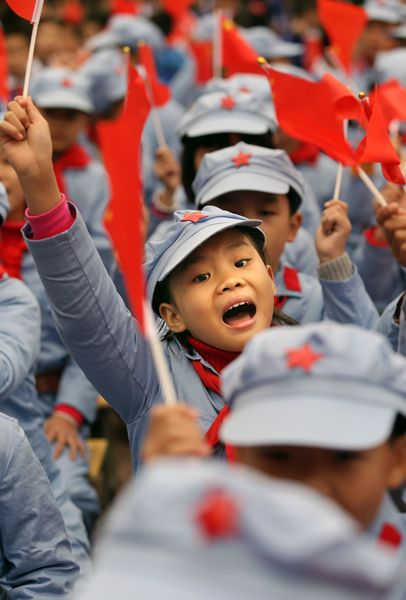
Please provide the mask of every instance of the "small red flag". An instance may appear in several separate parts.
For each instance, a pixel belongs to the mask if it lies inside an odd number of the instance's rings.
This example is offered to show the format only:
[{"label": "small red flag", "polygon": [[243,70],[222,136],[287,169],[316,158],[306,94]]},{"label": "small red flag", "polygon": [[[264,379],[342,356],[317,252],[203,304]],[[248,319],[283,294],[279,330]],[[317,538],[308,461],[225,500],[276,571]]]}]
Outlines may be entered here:
[{"label": "small red flag", "polygon": [[[406,121],[406,89],[401,86],[398,80],[394,79],[378,86],[377,91],[380,107],[387,126],[394,120]],[[370,94],[372,104],[374,101],[375,91]]]},{"label": "small red flag", "polygon": [[110,177],[112,189],[112,198],[105,216],[105,225],[110,235],[120,263],[122,267],[130,302],[139,323],[141,331],[145,334],[144,302],[145,296],[145,285],[143,269],[144,241],[142,233],[143,211],[142,189],[140,173],[140,143],[143,127],[150,110],[150,104],[144,81],[135,68],[129,67],[128,89],[124,111],[118,120],[100,122],[97,128],[105,164]]},{"label": "small red flag", "polygon": [[126,14],[134,15],[138,13],[138,3],[131,0],[110,0],[111,11],[111,15]]},{"label": "small red flag", "polygon": [[9,103],[10,97],[10,92],[8,82],[8,62],[7,49],[5,40],[4,31],[0,25],[0,100],[5,104]]},{"label": "small red flag", "polygon": [[181,18],[184,13],[186,13],[195,0],[161,0],[162,8],[173,17],[177,19]]},{"label": "small red flag", "polygon": [[196,61],[197,69],[196,78],[196,82],[200,84],[206,83],[213,75],[213,56],[212,41],[193,41],[190,43],[190,47]]},{"label": "small red flag", "polygon": [[326,32],[333,50],[347,73],[349,73],[354,47],[365,27],[368,21],[366,11],[361,7],[350,3],[337,0],[317,0],[317,5],[318,15],[322,25]]},{"label": "small red flag", "polygon": [[18,16],[31,22],[31,23],[35,23],[39,22],[43,3],[44,0],[5,0],[9,6]]},{"label": "small red flag", "polygon": [[374,163],[372,162],[381,163],[382,172],[385,178],[394,183],[402,185],[406,183],[403,175],[399,167],[400,160],[394,148],[390,139],[385,121],[379,103],[379,95],[376,94],[377,86],[375,86],[375,93],[373,105],[371,104],[372,111],[369,118],[365,137],[360,143],[356,151],[356,156],[359,161]]},{"label": "small red flag", "polygon": [[326,81],[316,82],[309,81],[277,71],[268,66],[267,71],[273,96],[277,118],[282,130],[295,139],[312,144],[321,149],[334,160],[340,162],[346,166],[356,166],[354,151],[344,137],[343,124],[336,112],[333,96],[330,86]]},{"label": "small red flag", "polygon": [[153,104],[158,107],[164,105],[170,99],[171,95],[169,87],[158,80],[153,52],[150,46],[144,44],[139,46],[138,50],[140,62],[144,67],[148,77],[147,88],[150,88],[153,98]]},{"label": "small red flag", "polygon": [[252,47],[243,38],[238,31],[233,21],[222,17],[221,20],[222,25],[221,29],[222,35],[222,65],[225,71],[225,77],[229,77],[237,73],[255,73],[263,75],[264,73],[262,69],[258,64],[257,60],[258,56]]},{"label": "small red flag", "polygon": [[332,95],[335,111],[337,116],[342,119],[359,119],[361,115],[362,111],[361,103],[356,98],[348,87],[329,73],[325,73],[322,78],[322,80],[329,88]]}]

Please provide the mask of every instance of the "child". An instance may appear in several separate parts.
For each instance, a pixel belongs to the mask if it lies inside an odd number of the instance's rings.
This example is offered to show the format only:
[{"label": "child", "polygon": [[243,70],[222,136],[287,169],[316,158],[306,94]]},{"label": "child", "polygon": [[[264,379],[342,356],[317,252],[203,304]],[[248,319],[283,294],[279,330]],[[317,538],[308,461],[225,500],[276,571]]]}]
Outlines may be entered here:
[{"label": "child", "polygon": [[[247,344],[242,355],[223,372],[223,392],[230,405],[230,414],[221,427],[219,435],[225,444],[233,448],[236,462],[258,470],[272,477],[300,482],[331,498],[355,519],[373,536],[396,547],[406,542],[406,525],[387,494],[388,490],[396,488],[404,482],[406,475],[406,362],[404,357],[394,354],[385,337],[356,327],[327,323],[319,323],[296,328],[275,328],[260,334]],[[156,453],[155,419],[151,424],[151,432],[146,444],[147,458],[167,454],[165,448],[173,448],[173,438],[177,440],[178,446],[187,445],[192,455],[200,451],[201,437],[196,435],[194,448],[192,429],[186,426],[187,418],[184,414],[181,421],[172,414],[168,420],[169,407],[161,407],[159,416],[160,447]],[[169,424],[176,421],[176,430]],[[183,407],[179,406],[174,409],[179,412]]]},{"label": "child", "polygon": [[196,208],[204,209],[208,204],[251,218],[263,220],[261,227],[266,236],[266,253],[274,274],[278,294],[275,305],[301,323],[316,321],[327,318],[346,323],[352,323],[371,328],[378,318],[378,314],[345,250],[351,226],[346,213],[347,205],[339,200],[327,202],[321,223],[316,233],[315,242],[320,261],[318,268],[319,279],[299,272],[285,261],[283,255],[286,242],[293,243],[302,221],[302,214],[298,212],[304,192],[303,178],[283,150],[272,150],[241,142],[234,146],[205,154],[193,183]]},{"label": "child", "polygon": [[[47,125],[31,101],[20,98],[9,105],[11,110],[0,127],[1,143],[7,158],[18,173],[33,225],[37,232],[29,243],[45,286],[58,329],[72,356],[102,396],[116,409],[127,424],[135,468],[148,411],[153,404],[162,402],[162,395],[155,372],[148,343],[138,332],[136,323],[123,304],[91,243],[79,213],[61,200],[51,163],[51,147]],[[166,322],[173,335],[164,347],[178,397],[186,399],[201,412],[200,422],[205,432],[210,428],[225,405],[219,389],[219,371],[239,353],[254,334],[270,326],[273,319],[273,298],[275,291],[272,272],[261,256],[265,237],[257,227],[259,223],[212,207],[204,211],[176,212],[176,222],[168,229],[166,238],[147,245],[146,263],[148,296],[155,310]],[[37,225],[53,216],[57,227],[39,232]],[[218,454],[225,457],[224,449],[217,447]]]},{"label": "child", "polygon": [[3,597],[39,600],[46,598],[70,598],[78,575],[78,566],[72,555],[64,524],[47,477],[17,421],[0,413],[0,475],[0,585]]}]

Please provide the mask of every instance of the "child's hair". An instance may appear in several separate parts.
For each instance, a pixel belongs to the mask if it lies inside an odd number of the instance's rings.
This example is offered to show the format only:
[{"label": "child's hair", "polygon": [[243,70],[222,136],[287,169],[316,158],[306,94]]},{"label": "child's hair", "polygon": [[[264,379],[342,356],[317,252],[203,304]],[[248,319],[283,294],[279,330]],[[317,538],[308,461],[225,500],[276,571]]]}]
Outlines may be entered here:
[{"label": "child's hair", "polygon": [[406,434],[406,417],[405,417],[399,413],[398,413],[396,417],[392,431],[389,439],[389,443],[393,443],[394,442],[400,437],[401,437]]},{"label": "child's hair", "polygon": [[[170,292],[170,281],[171,273],[163,281],[157,283],[152,302],[152,307],[155,313],[159,314],[159,308],[162,303],[173,303]],[[263,247],[263,237],[257,232],[255,228],[250,228],[242,226],[236,226],[234,229],[241,232],[249,238],[264,264],[267,265],[268,263],[265,250]],[[273,315],[273,322],[282,325],[298,325],[298,322],[281,311],[275,308]],[[163,338],[166,342],[176,337],[185,345],[187,345],[187,332],[183,332],[178,335],[168,330]]]},{"label": "child's hair", "polygon": [[[204,136],[193,137],[183,136],[182,141],[184,147],[181,159],[182,175],[182,181],[187,198],[190,203],[194,205],[195,195],[192,188],[192,184],[196,174],[196,169],[194,159],[196,150],[201,147],[215,148],[219,150],[230,146],[230,133],[217,133]],[[273,135],[271,131],[261,134],[238,134],[243,142],[267,148],[273,149]]]}]

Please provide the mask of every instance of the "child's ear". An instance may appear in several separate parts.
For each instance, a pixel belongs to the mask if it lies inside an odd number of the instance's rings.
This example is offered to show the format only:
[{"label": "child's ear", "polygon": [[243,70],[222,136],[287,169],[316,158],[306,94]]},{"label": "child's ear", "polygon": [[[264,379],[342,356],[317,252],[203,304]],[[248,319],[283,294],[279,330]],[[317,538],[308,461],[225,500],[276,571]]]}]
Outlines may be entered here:
[{"label": "child's ear", "polygon": [[274,297],[277,293],[277,289],[276,286],[274,282],[274,275],[272,269],[270,265],[266,265],[267,270],[270,277],[272,281],[273,293]]},{"label": "child's ear", "polygon": [[396,488],[403,484],[406,479],[406,433],[392,442],[388,442],[391,446],[393,455],[392,465],[388,471],[387,482],[387,486],[390,490]]},{"label": "child's ear", "polygon": [[168,303],[162,303],[159,308],[159,312],[161,317],[165,322],[170,330],[176,333],[180,333],[186,330],[187,328],[174,306]]},{"label": "child's ear", "polygon": [[292,242],[295,240],[298,230],[302,224],[303,218],[302,214],[299,212],[295,212],[294,214],[290,216],[289,225],[289,230],[286,242]]}]

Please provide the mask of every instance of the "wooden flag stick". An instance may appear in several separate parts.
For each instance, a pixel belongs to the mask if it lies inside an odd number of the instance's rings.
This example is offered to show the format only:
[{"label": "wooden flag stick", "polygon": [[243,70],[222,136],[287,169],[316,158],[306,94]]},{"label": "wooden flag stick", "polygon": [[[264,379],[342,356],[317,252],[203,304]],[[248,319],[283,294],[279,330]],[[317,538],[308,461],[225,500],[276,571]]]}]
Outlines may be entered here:
[{"label": "wooden flag stick", "polygon": [[168,405],[173,406],[177,404],[177,398],[171,377],[169,371],[167,362],[164,354],[163,347],[158,335],[154,316],[150,306],[145,300],[144,305],[144,314],[146,326],[146,336],[150,344],[153,359],[160,384],[165,403]]},{"label": "wooden flag stick", "polygon": [[373,195],[377,200],[381,206],[387,206],[388,204],[386,200],[382,194],[367,174],[362,168],[358,166],[357,168],[357,172],[359,176]]},{"label": "wooden flag stick", "polygon": [[[337,175],[336,178],[333,196],[333,199],[339,199],[341,186],[342,181],[343,167],[342,163],[338,163]],[[348,126],[348,121],[346,118],[343,123],[344,132],[344,136],[347,140]]]},{"label": "wooden flag stick", "polygon": [[44,0],[37,0],[35,5],[34,10],[32,17],[33,27],[31,37],[28,57],[25,75],[23,90],[23,97],[27,98],[28,94],[29,86],[31,76],[32,66],[34,56],[34,52],[38,29],[41,14]]},{"label": "wooden flag stick", "polygon": [[222,47],[222,11],[217,9],[214,13],[213,43],[213,78],[222,78],[222,56],[223,52]]}]

